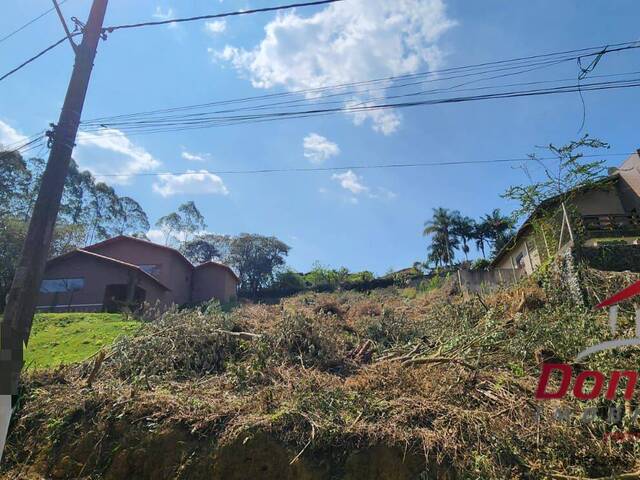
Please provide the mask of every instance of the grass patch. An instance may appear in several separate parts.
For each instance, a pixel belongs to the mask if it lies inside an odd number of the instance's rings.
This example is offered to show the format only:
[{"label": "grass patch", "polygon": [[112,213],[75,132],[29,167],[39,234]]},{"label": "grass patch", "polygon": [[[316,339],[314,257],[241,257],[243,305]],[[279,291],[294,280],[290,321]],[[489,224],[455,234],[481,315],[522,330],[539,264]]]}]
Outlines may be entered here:
[{"label": "grass patch", "polygon": [[25,365],[31,369],[43,369],[82,361],[92,355],[104,346],[112,343],[117,336],[130,334],[139,328],[140,323],[132,320],[124,320],[121,314],[93,313],[43,313],[35,316],[33,327],[28,347],[25,352]]}]

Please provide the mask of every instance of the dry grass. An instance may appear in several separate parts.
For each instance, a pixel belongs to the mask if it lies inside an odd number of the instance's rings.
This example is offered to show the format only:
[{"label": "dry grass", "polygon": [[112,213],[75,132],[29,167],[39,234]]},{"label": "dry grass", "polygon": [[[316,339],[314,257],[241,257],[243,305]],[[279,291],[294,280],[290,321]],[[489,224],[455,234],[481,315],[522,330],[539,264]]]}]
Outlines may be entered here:
[{"label": "dry grass", "polygon": [[[554,420],[553,410],[561,404],[577,413],[596,403],[536,403],[533,396],[539,370],[535,352],[545,349],[566,360],[606,332],[604,316],[570,304],[550,304],[541,288],[530,282],[485,298],[463,299],[447,289],[406,299],[392,289],[364,293],[304,294],[282,300],[279,305],[243,305],[230,313],[170,312],[148,323],[137,336],[119,340],[109,352],[91,388],[85,385],[92,363],[29,376],[17,420],[13,426],[7,453],[8,473],[28,467],[43,472],[57,462],[75,435],[86,435],[88,421],[114,449],[122,429],[143,427],[151,432],[174,424],[187,429],[193,437],[214,438],[217,445],[230,444],[248,432],[263,431],[310,457],[328,449],[351,450],[371,445],[397,446],[406,452],[425,456],[425,464],[436,462],[463,478],[549,478],[552,474],[601,476],[636,469],[635,444],[617,444],[601,440],[605,433],[617,428],[600,421],[588,426]],[[112,459],[105,446],[88,467],[100,472]],[[621,359],[614,355],[597,359],[599,368],[609,368]]]}]

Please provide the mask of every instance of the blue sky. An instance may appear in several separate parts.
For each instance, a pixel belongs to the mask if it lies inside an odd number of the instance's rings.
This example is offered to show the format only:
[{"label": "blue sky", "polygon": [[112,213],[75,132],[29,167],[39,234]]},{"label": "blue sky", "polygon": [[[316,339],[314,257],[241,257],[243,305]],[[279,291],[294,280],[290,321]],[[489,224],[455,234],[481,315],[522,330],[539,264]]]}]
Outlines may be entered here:
[{"label": "blue sky", "polygon": [[[634,1],[598,2],[538,2],[403,0],[348,0],[342,4],[298,10],[287,15],[261,14],[231,18],[222,23],[196,23],[114,32],[99,48],[83,118],[150,110],[444,68],[564,50],[637,40],[640,4]],[[307,271],[314,262],[382,273],[391,268],[403,268],[425,257],[426,243],[420,232],[433,207],[445,206],[475,218],[497,207],[507,212],[515,208],[499,196],[510,184],[527,182],[522,171],[508,164],[330,172],[174,177],[109,177],[119,194],[136,197],[154,221],[187,200],[194,200],[204,214],[210,231],[221,233],[253,232],[278,236],[292,247],[289,262],[296,269]],[[157,171],[230,170],[473,160],[521,157],[548,142],[563,143],[576,138],[583,114],[579,95],[573,94],[420,107],[363,119],[341,115],[141,136],[116,135],[79,138],[75,159],[95,173],[140,173]],[[73,61],[71,49],[65,44],[0,84],[0,143],[43,129],[58,117]],[[612,143],[612,152],[630,152],[639,147],[638,120],[639,88],[584,93],[587,113],[584,131]],[[148,0],[110,0],[106,25],[203,14],[286,3],[273,0],[208,1]],[[6,71],[63,35],[56,15],[49,15],[0,44],[0,70]],[[51,7],[47,0],[7,0],[0,22],[0,32],[10,31]],[[604,57],[594,74],[640,71],[640,54],[634,50]],[[69,0],[62,5],[66,17],[86,18],[90,0]],[[573,62],[542,73],[540,78],[576,78],[577,66]],[[326,46],[319,38],[344,41],[341,51]],[[622,162],[622,157],[607,157],[612,166]]]}]

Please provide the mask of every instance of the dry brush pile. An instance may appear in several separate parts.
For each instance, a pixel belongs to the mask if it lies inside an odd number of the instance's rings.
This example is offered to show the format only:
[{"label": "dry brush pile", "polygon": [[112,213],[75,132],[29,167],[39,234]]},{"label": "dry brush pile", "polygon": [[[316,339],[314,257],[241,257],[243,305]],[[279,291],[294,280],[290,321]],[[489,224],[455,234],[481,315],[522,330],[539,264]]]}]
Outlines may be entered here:
[{"label": "dry brush pile", "polygon": [[[599,477],[638,470],[635,442],[619,443],[602,439],[606,433],[631,426],[608,424],[604,415],[589,424],[580,423],[578,415],[588,406],[608,407],[602,401],[537,403],[533,397],[542,356],[568,362],[584,347],[608,338],[604,313],[571,303],[550,302],[547,293],[532,281],[489,296],[467,298],[440,290],[405,299],[393,288],[365,293],[305,294],[285,299],[276,305],[245,304],[228,313],[215,309],[166,312],[146,322],[137,335],[119,340],[112,348],[83,364],[29,375],[12,429],[3,473],[7,476],[100,477],[104,472],[131,471],[131,465],[118,469],[125,451],[130,459],[140,432],[161,437],[170,427],[182,432],[177,441],[187,445],[179,458],[165,452],[136,453],[139,462],[147,455],[163,455],[166,477],[197,478],[198,458],[209,455],[202,445],[217,449],[254,435],[266,435],[297,453],[288,458],[291,464],[328,457],[338,465],[349,452],[373,446],[397,447],[406,458],[422,459],[415,478],[465,478],[566,478]],[[602,368],[638,367],[631,351],[598,355],[590,366]],[[553,417],[557,406],[569,407],[575,414],[568,421]],[[607,281],[593,272],[589,288],[603,290]]]}]

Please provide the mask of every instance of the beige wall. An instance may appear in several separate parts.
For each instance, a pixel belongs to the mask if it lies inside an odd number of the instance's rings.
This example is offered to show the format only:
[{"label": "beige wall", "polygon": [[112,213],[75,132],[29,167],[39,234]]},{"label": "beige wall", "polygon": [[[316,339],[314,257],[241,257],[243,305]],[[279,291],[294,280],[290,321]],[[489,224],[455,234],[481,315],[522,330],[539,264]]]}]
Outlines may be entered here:
[{"label": "beige wall", "polygon": [[197,303],[206,301],[212,298],[216,298],[222,302],[227,302],[237,294],[237,282],[235,277],[227,268],[213,264],[206,264],[196,268],[194,273],[193,296],[193,301]]},{"label": "beige wall", "polygon": [[596,189],[581,193],[578,197],[571,201],[581,215],[625,214],[625,210],[621,201],[618,189],[613,185],[606,189]]},{"label": "beige wall", "polygon": [[[514,269],[523,268],[526,274],[529,275],[541,264],[541,258],[539,248],[543,248],[537,245],[534,239],[533,231],[529,229],[529,231],[523,234],[509,251],[505,253],[502,259],[496,264],[494,268],[501,269]],[[519,266],[517,259],[522,254]]]},{"label": "beige wall", "polygon": [[[44,279],[80,278],[84,279],[84,286],[80,291],[72,292],[39,294],[37,302],[38,307],[49,306],[63,306],[74,305],[73,310],[79,310],[98,311],[102,309],[106,284],[127,284],[133,271],[129,269],[87,255],[77,254],[54,263],[45,270]],[[158,300],[164,303],[168,303],[166,292],[151,279],[140,277],[137,284],[146,291],[146,301],[154,303]],[[57,311],[65,309],[51,309],[51,311]]]},{"label": "beige wall", "polygon": [[619,167],[618,172],[620,176],[620,180],[618,186],[621,198],[626,210],[629,212],[634,209],[640,212],[640,155],[636,153],[632,155]]},{"label": "beige wall", "polygon": [[174,303],[181,304],[191,302],[192,267],[175,252],[146,241],[140,241],[133,239],[124,238],[114,242],[92,247],[90,251],[103,255],[114,258],[136,265],[145,265],[154,264],[159,265],[159,271],[157,278],[165,285],[172,290]]}]

